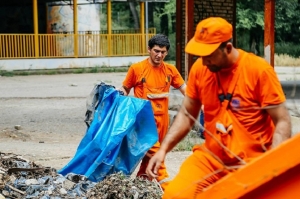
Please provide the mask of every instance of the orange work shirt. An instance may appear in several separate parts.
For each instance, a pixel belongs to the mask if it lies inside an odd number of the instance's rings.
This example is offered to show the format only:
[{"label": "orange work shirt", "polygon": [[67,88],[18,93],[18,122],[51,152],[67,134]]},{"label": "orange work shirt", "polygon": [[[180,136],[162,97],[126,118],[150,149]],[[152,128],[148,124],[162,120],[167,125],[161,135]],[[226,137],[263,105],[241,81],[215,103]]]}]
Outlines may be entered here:
[{"label": "orange work shirt", "polygon": [[152,94],[157,95],[162,94],[167,96],[169,92],[171,86],[177,89],[181,87],[185,82],[174,65],[168,64],[164,62],[159,66],[155,67],[150,64],[148,59],[141,62],[131,65],[124,81],[122,85],[130,89],[134,88],[134,97],[150,100],[152,107],[156,123],[158,130],[159,138],[159,142],[161,142],[165,136],[167,132],[169,124],[168,107],[168,102],[169,97],[157,98],[148,98],[148,94]]},{"label": "orange work shirt", "polygon": [[[237,67],[242,66],[239,71],[240,74],[235,87],[232,98],[229,105],[229,109],[233,110],[233,115],[244,128],[255,140],[259,140],[262,144],[268,148],[272,143],[272,139],[275,128],[270,116],[265,109],[260,109],[267,106],[281,104],[286,100],[279,80],[272,66],[271,66],[262,58],[258,57],[251,53],[248,53],[242,50],[239,50],[239,57],[237,62],[230,68],[219,72],[218,76],[220,84],[225,95],[226,95],[230,82]],[[194,64],[191,69],[188,80],[186,92],[186,95],[193,99],[199,100],[204,106],[204,112],[205,126],[215,126],[212,122],[220,109],[221,103],[218,97],[218,90],[219,86],[216,78],[216,74],[209,71],[207,67],[202,64],[202,60],[200,57]],[[206,136],[206,142],[213,138]],[[206,129],[210,131],[214,129]]]},{"label": "orange work shirt", "polygon": [[[153,66],[149,63],[148,58],[140,62],[131,65],[129,69],[126,77],[123,82],[123,86],[127,87],[129,89],[134,88],[134,97],[148,99],[144,96],[142,78],[146,77],[145,78],[146,84],[150,89],[160,90],[164,92],[166,91],[169,92],[170,85],[177,89],[181,87],[184,83],[183,79],[174,65],[163,62],[160,66],[156,67]],[[169,81],[169,83],[166,88],[166,81]]]}]

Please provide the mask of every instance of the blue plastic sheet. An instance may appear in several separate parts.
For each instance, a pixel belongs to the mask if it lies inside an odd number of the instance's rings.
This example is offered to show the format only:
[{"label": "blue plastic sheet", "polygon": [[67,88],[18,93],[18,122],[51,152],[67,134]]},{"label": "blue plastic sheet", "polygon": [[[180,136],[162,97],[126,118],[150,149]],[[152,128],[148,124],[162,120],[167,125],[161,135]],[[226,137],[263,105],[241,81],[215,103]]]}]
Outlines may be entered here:
[{"label": "blue plastic sheet", "polygon": [[98,90],[102,92],[99,97],[100,101],[94,113],[93,119],[89,128],[80,143],[74,156],[68,164],[61,169],[58,173],[65,175],[72,173],[86,176],[91,181],[98,182],[104,179],[107,175],[121,171],[127,175],[132,174],[140,161],[146,153],[158,140],[158,135],[156,126],[150,101],[121,95],[120,92],[109,86],[103,93],[103,86]]}]

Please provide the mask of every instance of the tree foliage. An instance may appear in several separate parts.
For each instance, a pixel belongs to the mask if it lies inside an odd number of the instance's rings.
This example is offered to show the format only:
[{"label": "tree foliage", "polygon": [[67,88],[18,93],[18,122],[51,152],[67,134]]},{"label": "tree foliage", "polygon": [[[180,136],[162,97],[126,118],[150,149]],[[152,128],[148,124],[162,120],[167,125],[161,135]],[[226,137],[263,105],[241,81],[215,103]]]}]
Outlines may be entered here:
[{"label": "tree foliage", "polygon": [[[263,54],[264,18],[265,11],[264,10],[265,0],[237,0],[236,3],[236,26],[238,46],[261,55]],[[299,45],[300,39],[300,0],[275,0],[275,43],[291,43]],[[175,41],[176,31],[176,0],[169,0],[169,2],[161,3],[163,2],[148,2],[148,10],[149,28],[155,27],[158,33],[163,33],[169,36],[171,41]],[[139,23],[140,9],[140,4],[136,1],[131,1],[131,5],[127,2],[116,2],[112,1],[112,21],[113,29],[117,29],[136,28],[141,25]],[[105,30],[106,22],[106,15],[102,17],[101,26]],[[102,13],[106,13],[106,7],[104,3]],[[286,45],[278,45],[281,46],[288,46]]]},{"label": "tree foliage", "polygon": [[[275,0],[275,25],[276,41],[281,42],[281,41],[288,42],[299,42],[300,40],[299,33],[300,35],[300,0]],[[236,25],[237,31],[249,30],[254,29],[261,28],[261,30],[264,30],[264,1],[260,0],[241,0],[237,2],[237,23]]]},{"label": "tree foliage", "polygon": [[276,3],[275,25],[276,31],[276,41],[293,42],[300,42],[300,36],[299,38],[300,32],[300,0],[277,0]]},{"label": "tree foliage", "polygon": [[169,2],[165,4],[165,6],[163,10],[163,13],[161,14],[175,15],[176,13],[176,0],[170,0]]},{"label": "tree foliage", "polygon": [[[259,0],[238,0],[237,3],[237,11],[236,26],[238,46],[244,48],[257,54],[262,55],[264,30],[264,13],[265,15],[264,7],[265,1]],[[299,49],[295,43],[299,45],[300,39],[300,0],[275,0],[275,42],[279,48],[276,49],[281,52],[285,52],[293,56],[299,56]],[[286,46],[293,46],[288,52]]]},{"label": "tree foliage", "polygon": [[239,29],[245,29],[250,30],[259,26],[259,27],[263,28],[264,24],[264,18],[263,1],[259,0],[248,0],[246,1],[241,1],[237,2],[237,24],[236,28]]}]

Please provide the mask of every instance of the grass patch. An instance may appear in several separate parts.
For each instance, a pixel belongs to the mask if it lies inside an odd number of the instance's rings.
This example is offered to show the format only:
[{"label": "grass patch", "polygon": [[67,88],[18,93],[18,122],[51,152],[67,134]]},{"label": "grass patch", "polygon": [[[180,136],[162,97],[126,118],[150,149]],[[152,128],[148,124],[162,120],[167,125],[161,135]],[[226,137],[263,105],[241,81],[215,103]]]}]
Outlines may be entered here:
[{"label": "grass patch", "polygon": [[197,144],[201,144],[205,141],[198,136],[196,131],[191,130],[187,136],[181,141],[176,145],[172,151],[191,151],[194,145]]},{"label": "grass patch", "polygon": [[0,71],[0,76],[5,76],[10,77],[14,76],[14,72],[10,71]]},{"label": "grass patch", "polygon": [[80,68],[54,69],[49,69],[29,70],[16,70],[12,71],[0,70],[0,76],[5,76],[9,77],[14,76],[19,76],[38,75],[48,75],[67,74],[73,74],[92,73],[101,73],[120,72],[126,72],[128,71],[128,67],[91,67],[89,68]]},{"label": "grass patch", "polygon": [[281,55],[281,54],[285,55],[284,54],[290,55],[288,56],[299,58],[300,56],[300,48],[299,44],[290,42],[278,42],[280,43],[275,43],[275,54]]},{"label": "grass patch", "polygon": [[84,73],[85,69],[84,71],[84,68],[78,68],[80,69],[75,69],[73,73],[77,74],[81,74]]},{"label": "grass patch", "polygon": [[299,58],[295,58],[289,55],[285,54],[279,54],[281,55],[275,54],[274,57],[274,62],[275,66],[300,66],[300,56]]}]

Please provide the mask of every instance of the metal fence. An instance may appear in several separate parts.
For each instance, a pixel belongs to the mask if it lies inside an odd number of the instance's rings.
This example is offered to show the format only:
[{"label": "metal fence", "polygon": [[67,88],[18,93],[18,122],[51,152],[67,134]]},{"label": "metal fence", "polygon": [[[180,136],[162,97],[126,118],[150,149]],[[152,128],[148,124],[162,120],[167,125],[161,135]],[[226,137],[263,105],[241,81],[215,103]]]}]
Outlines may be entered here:
[{"label": "metal fence", "polygon": [[[68,57],[93,57],[116,56],[128,56],[147,55],[147,40],[155,35],[155,30],[151,33],[146,34],[136,33],[128,33],[129,29],[125,34],[105,34],[95,31],[78,32],[78,34],[67,33],[47,34],[40,34],[36,35],[32,34],[0,34],[0,58],[14,59],[15,58],[45,58]],[[119,30],[117,31],[121,32],[123,31]]]}]

